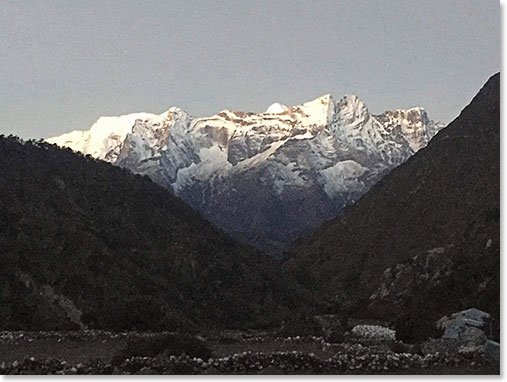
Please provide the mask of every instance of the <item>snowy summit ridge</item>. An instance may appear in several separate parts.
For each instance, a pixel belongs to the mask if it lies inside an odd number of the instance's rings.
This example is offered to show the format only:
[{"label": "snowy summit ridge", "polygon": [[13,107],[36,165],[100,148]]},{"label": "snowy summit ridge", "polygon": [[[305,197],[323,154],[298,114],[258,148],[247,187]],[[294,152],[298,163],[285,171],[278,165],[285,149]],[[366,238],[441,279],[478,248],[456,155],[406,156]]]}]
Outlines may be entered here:
[{"label": "snowy summit ridge", "polygon": [[265,114],[279,114],[284,112],[288,110],[288,107],[277,102],[269,106],[264,113]]},{"label": "snowy summit ridge", "polygon": [[210,220],[228,231],[263,242],[263,237],[285,241],[333,216],[346,205],[354,202],[388,171],[400,164],[425,145],[444,126],[429,119],[423,108],[389,110],[379,115],[372,115],[364,103],[355,95],[346,95],[337,101],[328,94],[305,103],[289,107],[275,102],[263,113],[224,110],[210,117],[195,118],[175,106],[161,114],[138,113],[115,117],[102,117],[87,131],[76,131],[46,140],[129,169],[136,173],[149,175],[153,180],[172,190]]}]

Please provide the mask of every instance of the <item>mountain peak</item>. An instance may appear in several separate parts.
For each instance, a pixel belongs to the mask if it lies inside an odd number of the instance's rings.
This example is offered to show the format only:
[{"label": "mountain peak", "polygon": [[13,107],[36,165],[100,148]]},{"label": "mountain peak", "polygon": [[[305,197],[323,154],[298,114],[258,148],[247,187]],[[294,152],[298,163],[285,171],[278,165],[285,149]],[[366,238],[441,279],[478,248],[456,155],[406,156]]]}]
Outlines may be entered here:
[{"label": "mountain peak", "polygon": [[344,105],[348,105],[357,109],[362,108],[366,108],[366,106],[364,103],[357,95],[353,94],[345,94],[339,101],[338,103]]},{"label": "mountain peak", "polygon": [[184,110],[179,107],[175,106],[169,108],[167,112],[161,115],[165,118],[167,118],[167,120],[172,121],[185,120],[190,118],[190,115]]},{"label": "mountain peak", "polygon": [[347,124],[354,122],[360,121],[364,121],[368,119],[370,114],[365,104],[359,97],[354,94],[346,94],[337,102],[336,107],[337,111],[339,114],[340,120]]},{"label": "mountain peak", "polygon": [[284,112],[288,110],[288,107],[284,105],[277,102],[275,102],[267,108],[264,114],[279,114]]},{"label": "mountain peak", "polygon": [[330,103],[333,98],[331,94],[327,93],[328,94],[325,94],[317,98],[317,100],[321,100],[319,101],[324,102]]},{"label": "mountain peak", "polygon": [[318,125],[323,126],[329,124],[333,117],[335,112],[335,101],[329,93],[307,102],[293,106],[288,111],[299,114],[306,125]]},{"label": "mountain peak", "polygon": [[[268,229],[275,241],[284,242],[296,232],[314,227],[346,205],[355,201],[388,170],[401,163],[430,140],[436,130],[431,120],[417,125],[421,118],[401,118],[372,116],[357,95],[346,95],[337,102],[329,93],[289,108],[276,102],[268,108],[267,113],[258,113],[225,109],[211,116],[195,118],[175,107],[160,115],[138,115],[100,120],[101,128],[57,138],[49,141],[65,146],[69,146],[137,173],[150,176],[154,181],[170,189],[177,195],[188,202],[208,219],[228,232],[243,232],[247,235],[262,235],[256,245],[271,247],[272,240],[265,235]],[[304,201],[296,211],[291,203],[295,199]]]},{"label": "mountain peak", "polygon": [[186,112],[181,108],[177,106],[173,106],[168,109],[167,114],[174,113],[182,113],[182,112],[186,114]]}]

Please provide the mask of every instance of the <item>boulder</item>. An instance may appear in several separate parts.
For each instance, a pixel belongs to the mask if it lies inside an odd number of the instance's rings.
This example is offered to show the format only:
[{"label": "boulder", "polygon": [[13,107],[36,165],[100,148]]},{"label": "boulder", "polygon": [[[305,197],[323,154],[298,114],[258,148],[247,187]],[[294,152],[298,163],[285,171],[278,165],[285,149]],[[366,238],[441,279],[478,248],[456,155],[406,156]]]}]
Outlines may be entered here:
[{"label": "boulder", "polygon": [[500,344],[494,341],[488,340],[485,345],[484,347],[485,355],[491,360],[495,362],[500,362]]},{"label": "boulder", "polygon": [[490,321],[490,315],[487,313],[474,308],[472,308],[460,312],[454,313],[449,317],[445,316],[436,322],[437,328],[445,330],[442,338],[460,340],[475,344],[484,344],[487,340],[487,333],[489,333]]}]

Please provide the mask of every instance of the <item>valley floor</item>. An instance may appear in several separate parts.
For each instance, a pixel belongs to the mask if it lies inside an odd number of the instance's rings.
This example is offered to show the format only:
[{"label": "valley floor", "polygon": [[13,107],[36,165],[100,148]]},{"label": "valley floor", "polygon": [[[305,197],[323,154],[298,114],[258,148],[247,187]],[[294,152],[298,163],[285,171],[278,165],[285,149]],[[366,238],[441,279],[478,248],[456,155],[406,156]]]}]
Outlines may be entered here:
[{"label": "valley floor", "polygon": [[186,355],[174,356],[167,352],[154,356],[137,356],[118,358],[132,338],[155,338],[164,334],[150,333],[113,333],[101,331],[83,331],[79,332],[0,332],[0,374],[266,374],[482,374],[500,374],[499,366],[488,362],[480,350],[441,340],[431,340],[422,344],[412,353],[411,347],[394,341],[363,338],[347,338],[345,342],[337,344],[328,343],[323,338],[311,336],[281,338],[270,332],[225,331],[205,337],[205,344],[214,356],[206,360]]}]

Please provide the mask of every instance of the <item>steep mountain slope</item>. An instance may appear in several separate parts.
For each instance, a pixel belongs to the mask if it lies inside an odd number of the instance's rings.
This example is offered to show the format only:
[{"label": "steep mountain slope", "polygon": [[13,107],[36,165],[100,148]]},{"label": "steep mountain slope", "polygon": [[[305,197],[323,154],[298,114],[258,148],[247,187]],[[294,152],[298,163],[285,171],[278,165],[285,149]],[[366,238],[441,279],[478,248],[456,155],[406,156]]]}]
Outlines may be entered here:
[{"label": "steep mountain slope", "polygon": [[193,118],[176,106],[161,115],[135,114],[119,117],[102,118],[87,132],[73,132],[47,141],[68,147],[127,168],[137,173],[148,175],[158,183],[168,188],[217,225],[250,243],[265,249],[274,249],[332,217],[344,206],[354,202],[388,171],[401,163],[426,144],[443,126],[428,119],[425,111],[420,108],[390,111],[377,116],[371,115],[363,102],[351,94],[336,101],[329,94],[306,103],[290,107],[275,103],[263,113],[254,113],[225,110],[208,118]]},{"label": "steep mountain slope", "polygon": [[199,325],[240,325],[261,324],[277,318],[289,304],[299,305],[297,288],[287,289],[272,261],[237,243],[206,221],[183,202],[148,178],[94,159],[42,142],[23,142],[14,137],[1,138],[0,145],[0,329],[52,329],[78,327],[125,329],[171,330]]},{"label": "steep mountain slope", "polygon": [[294,257],[287,261],[284,267],[298,276],[299,281],[317,291],[336,309],[351,301],[362,307],[369,307],[369,314],[389,318],[412,313],[418,320],[438,318],[440,314],[456,311],[473,306],[490,312],[498,318],[499,312],[499,294],[500,144],[499,105],[500,75],[496,73],[485,85],[469,105],[423,149],[418,152],[403,164],[393,170],[352,206],[346,208],[333,220],[324,224],[318,231],[298,247]]}]

